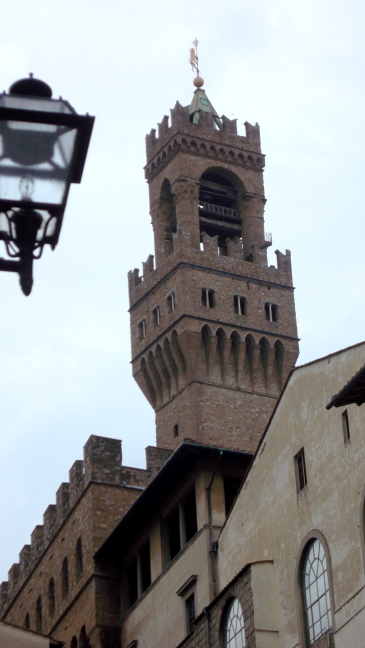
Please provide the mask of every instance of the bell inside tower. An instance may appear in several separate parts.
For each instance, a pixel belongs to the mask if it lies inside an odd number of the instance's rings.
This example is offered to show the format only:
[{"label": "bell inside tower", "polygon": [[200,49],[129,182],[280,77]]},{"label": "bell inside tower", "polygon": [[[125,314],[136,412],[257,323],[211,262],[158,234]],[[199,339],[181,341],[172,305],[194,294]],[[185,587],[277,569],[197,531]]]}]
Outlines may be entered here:
[{"label": "bell inside tower", "polygon": [[231,179],[229,179],[218,170],[207,170],[200,178],[199,203],[199,214],[200,236],[205,233],[212,237],[218,236],[218,247],[220,255],[227,255],[227,238],[236,242],[240,241],[242,236],[242,221],[239,208],[239,201],[243,192],[236,189]]}]

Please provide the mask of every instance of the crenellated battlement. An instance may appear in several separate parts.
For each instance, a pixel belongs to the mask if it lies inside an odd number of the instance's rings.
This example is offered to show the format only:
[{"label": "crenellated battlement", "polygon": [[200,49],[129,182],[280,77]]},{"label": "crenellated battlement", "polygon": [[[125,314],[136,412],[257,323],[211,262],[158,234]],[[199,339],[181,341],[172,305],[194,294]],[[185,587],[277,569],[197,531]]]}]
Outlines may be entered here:
[{"label": "crenellated battlement", "polygon": [[56,504],[49,504],[43,515],[43,524],[35,527],[31,534],[31,541],[22,548],[19,555],[19,563],[14,563],[8,573],[8,581],[3,582],[0,587],[0,609],[4,612],[52,542],[78,501],[91,483],[107,484],[123,488],[127,487],[144,488],[155,475],[171,454],[171,450],[160,448],[146,447],[146,470],[122,465],[122,449],[120,440],[91,435],[84,447],[84,459],[75,461],[69,472],[69,482],[63,482],[56,493]]},{"label": "crenellated battlement", "polygon": [[243,277],[257,281],[258,275],[263,282],[292,286],[291,254],[289,250],[282,252],[278,250],[275,251],[277,263],[276,267],[272,265],[268,266],[262,252],[264,248],[265,240],[261,249],[257,247],[252,248],[252,261],[244,260],[242,241],[235,242],[229,239],[227,241],[227,255],[220,255],[217,237],[210,237],[207,233],[202,234],[202,250],[192,250],[184,249],[182,238],[178,233],[173,236],[172,252],[159,267],[154,268],[154,255],[149,255],[147,261],[142,263],[142,277],[138,268],[128,272],[130,308],[142,299],[172,272],[178,262],[193,263],[199,266],[228,272],[241,275]]},{"label": "crenellated battlement", "polygon": [[171,127],[169,123],[169,118],[165,115],[158,126],[158,137],[156,129],[152,129],[146,137],[146,147],[147,163],[145,167],[145,177],[149,180],[166,165],[177,152],[181,150],[215,160],[225,160],[230,163],[250,168],[261,172],[265,164],[265,156],[261,153],[260,130],[258,124],[252,125],[248,122],[244,122],[246,136],[237,135],[237,120],[231,120],[224,115],[221,118],[222,130],[215,130],[213,123],[213,114],[202,113],[198,124],[192,123],[189,116],[189,106],[183,107],[178,101],[171,111]]}]

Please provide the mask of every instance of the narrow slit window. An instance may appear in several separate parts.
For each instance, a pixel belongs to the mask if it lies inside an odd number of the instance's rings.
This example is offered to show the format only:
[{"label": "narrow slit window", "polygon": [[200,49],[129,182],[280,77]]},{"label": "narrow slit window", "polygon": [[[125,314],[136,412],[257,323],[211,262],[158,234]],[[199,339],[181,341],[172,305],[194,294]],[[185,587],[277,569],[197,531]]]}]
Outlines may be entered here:
[{"label": "narrow slit window", "polygon": [[175,295],[172,291],[167,297],[167,309],[168,313],[171,313],[175,311]]},{"label": "narrow slit window", "polygon": [[209,308],[213,308],[214,306],[214,292],[212,289],[206,288],[202,288],[201,298],[202,304],[202,305],[207,307]]},{"label": "narrow slit window", "polygon": [[160,309],[161,308],[157,307],[152,311],[153,319],[154,326],[155,325],[159,325],[161,322],[161,314]]},{"label": "narrow slit window", "polygon": [[69,582],[68,565],[68,561],[67,557],[63,560],[61,577],[62,587],[62,597],[64,598],[68,595],[69,589]]},{"label": "narrow slit window", "polygon": [[138,335],[139,339],[144,339],[146,336],[146,321],[144,318],[138,325]]},{"label": "narrow slit window", "polygon": [[54,580],[52,577],[49,582],[48,593],[49,612],[49,616],[52,617],[55,611],[55,587]]},{"label": "narrow slit window", "polygon": [[306,464],[305,459],[304,448],[302,448],[299,453],[295,457],[296,470],[297,484],[297,491],[300,492],[307,486],[307,481]]},{"label": "narrow slit window", "polygon": [[178,435],[179,433],[178,425],[176,423],[174,426],[173,432],[175,439]]},{"label": "narrow slit window", "polygon": [[350,431],[348,414],[348,410],[346,409],[341,413],[343,432],[344,438],[344,442],[347,443],[350,441]]},{"label": "narrow slit window", "polygon": [[276,322],[277,320],[277,305],[276,305],[272,303],[266,303],[265,306],[266,319],[272,322]]},{"label": "narrow slit window", "polygon": [[41,596],[39,596],[36,603],[36,628],[37,632],[42,632],[42,605]]},{"label": "narrow slit window", "polygon": [[76,545],[76,578],[80,577],[83,571],[83,557],[82,542],[81,538],[78,538]]},{"label": "narrow slit window", "polygon": [[246,301],[245,297],[238,295],[234,295],[234,312],[239,315],[245,315],[246,307],[245,303]]}]

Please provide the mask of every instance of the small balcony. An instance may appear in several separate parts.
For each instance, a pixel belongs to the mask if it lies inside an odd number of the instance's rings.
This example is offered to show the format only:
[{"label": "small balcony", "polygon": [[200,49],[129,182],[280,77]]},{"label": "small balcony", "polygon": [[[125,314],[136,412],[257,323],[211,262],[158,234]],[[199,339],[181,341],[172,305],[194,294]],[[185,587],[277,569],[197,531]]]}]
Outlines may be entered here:
[{"label": "small balcony", "polygon": [[230,220],[239,221],[240,217],[238,211],[235,209],[202,201],[199,201],[198,205],[200,211],[204,212],[208,212],[209,214],[213,215],[219,220],[226,220],[224,219]]}]

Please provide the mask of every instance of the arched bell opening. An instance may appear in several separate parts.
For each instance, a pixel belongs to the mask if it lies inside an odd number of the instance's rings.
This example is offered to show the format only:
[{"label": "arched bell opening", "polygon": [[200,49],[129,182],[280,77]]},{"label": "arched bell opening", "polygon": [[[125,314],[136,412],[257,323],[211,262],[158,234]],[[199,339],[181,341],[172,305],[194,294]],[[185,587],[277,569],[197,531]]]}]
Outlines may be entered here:
[{"label": "arched bell opening", "polygon": [[245,189],[240,179],[231,172],[226,169],[218,167],[211,167],[204,172],[200,179],[199,202],[199,210],[200,236],[204,232],[211,237],[218,236],[218,248],[219,254],[227,256],[227,239],[237,242],[241,241],[242,233],[242,222],[239,203],[245,193]]}]

